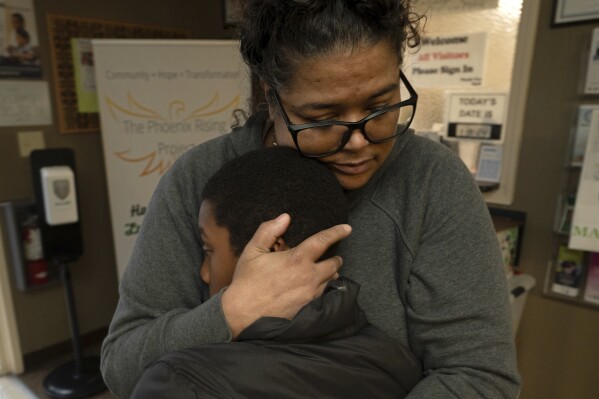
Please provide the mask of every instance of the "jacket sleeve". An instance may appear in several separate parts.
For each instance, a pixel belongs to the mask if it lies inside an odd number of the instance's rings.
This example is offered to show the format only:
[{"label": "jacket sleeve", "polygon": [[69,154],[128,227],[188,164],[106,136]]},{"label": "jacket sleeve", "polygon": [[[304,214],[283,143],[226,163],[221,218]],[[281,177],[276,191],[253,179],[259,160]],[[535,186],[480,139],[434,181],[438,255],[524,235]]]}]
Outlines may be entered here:
[{"label": "jacket sleeve", "polygon": [[[196,399],[200,397],[195,391],[195,388],[184,375],[184,374],[176,370],[166,363],[158,362],[148,367],[135,387],[131,395],[131,399],[145,399],[149,398],[154,399]],[[209,396],[202,395],[201,397],[205,399],[209,399]]]},{"label": "jacket sleeve", "polygon": [[429,176],[421,181],[426,187],[426,206],[419,241],[415,246],[414,260],[406,288],[407,327],[411,347],[423,363],[425,377],[409,394],[408,398],[517,398],[520,386],[520,379],[517,369],[507,284],[498,243],[486,205],[469,172],[460,160],[452,154],[444,155],[430,170]]},{"label": "jacket sleeve", "polygon": [[[105,381],[112,392],[119,397],[129,397],[135,384],[148,364],[165,353],[203,344],[231,340],[231,334],[222,310],[219,294],[202,303],[202,297],[207,297],[206,289],[199,276],[201,261],[201,244],[197,224],[198,213],[202,183],[222,162],[222,150],[219,158],[214,148],[209,147],[198,154],[193,148],[179,160],[160,181],[149,204],[129,262],[120,282],[120,298],[106,338],[102,346],[101,369]],[[191,160],[192,156],[202,159],[203,165],[197,160]]]}]

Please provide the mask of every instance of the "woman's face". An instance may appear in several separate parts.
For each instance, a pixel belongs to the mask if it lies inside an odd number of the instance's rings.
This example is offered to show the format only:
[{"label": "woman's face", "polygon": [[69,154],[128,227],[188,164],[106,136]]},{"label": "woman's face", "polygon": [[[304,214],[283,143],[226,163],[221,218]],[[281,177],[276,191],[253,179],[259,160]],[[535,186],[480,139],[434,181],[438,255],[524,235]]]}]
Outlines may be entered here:
[{"label": "woman's face", "polygon": [[[397,54],[387,42],[382,41],[375,45],[303,61],[289,84],[278,92],[283,106],[291,122],[295,124],[331,119],[350,122],[358,121],[370,114],[377,108],[399,102],[399,67]],[[344,189],[353,190],[364,186],[381,166],[389,154],[396,140],[378,144],[369,143],[359,130],[355,130],[346,146],[339,152],[319,159],[331,169]],[[274,123],[277,144],[295,147],[292,137],[276,104],[270,104],[270,116]],[[391,120],[389,129],[394,129],[396,121]]]}]

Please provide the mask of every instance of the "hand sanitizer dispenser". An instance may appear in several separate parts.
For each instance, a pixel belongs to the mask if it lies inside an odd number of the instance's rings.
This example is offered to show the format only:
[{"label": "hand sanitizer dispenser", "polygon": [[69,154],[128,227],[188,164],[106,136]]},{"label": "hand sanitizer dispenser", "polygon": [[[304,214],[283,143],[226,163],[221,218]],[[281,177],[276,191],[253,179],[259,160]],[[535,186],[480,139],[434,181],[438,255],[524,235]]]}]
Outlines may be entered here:
[{"label": "hand sanitizer dispenser", "polygon": [[71,262],[79,258],[83,251],[76,179],[75,153],[70,149],[66,148],[34,150],[30,156],[37,214],[39,218],[42,240],[45,255],[48,261],[55,262]]},{"label": "hand sanitizer dispenser", "polygon": [[48,166],[40,168],[40,174],[44,204],[45,215],[47,224],[51,226],[78,222],[78,214],[75,178],[73,171],[69,166]]}]

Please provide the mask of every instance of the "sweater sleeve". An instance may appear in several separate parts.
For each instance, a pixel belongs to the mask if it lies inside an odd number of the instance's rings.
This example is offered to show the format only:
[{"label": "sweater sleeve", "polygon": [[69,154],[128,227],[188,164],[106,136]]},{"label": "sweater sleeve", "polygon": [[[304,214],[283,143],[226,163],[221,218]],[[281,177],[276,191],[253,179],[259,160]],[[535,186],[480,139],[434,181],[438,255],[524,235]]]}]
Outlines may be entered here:
[{"label": "sweater sleeve", "polygon": [[105,381],[110,390],[119,397],[129,397],[133,388],[147,365],[165,353],[208,343],[228,341],[232,338],[222,310],[220,294],[202,302],[206,289],[199,276],[199,271],[202,259],[200,238],[197,225],[201,188],[205,180],[223,162],[224,154],[211,144],[206,150],[191,150],[178,161],[160,181],[150,202],[131,257],[120,283],[118,305],[102,348],[101,370]]},{"label": "sweater sleeve", "polygon": [[517,398],[520,385],[520,378],[517,369],[507,285],[498,243],[486,205],[469,172],[458,158],[447,154],[429,169],[429,177],[421,182],[426,186],[424,220],[413,256],[414,260],[406,287],[407,327],[411,347],[422,361],[425,377],[410,393],[409,398]]}]

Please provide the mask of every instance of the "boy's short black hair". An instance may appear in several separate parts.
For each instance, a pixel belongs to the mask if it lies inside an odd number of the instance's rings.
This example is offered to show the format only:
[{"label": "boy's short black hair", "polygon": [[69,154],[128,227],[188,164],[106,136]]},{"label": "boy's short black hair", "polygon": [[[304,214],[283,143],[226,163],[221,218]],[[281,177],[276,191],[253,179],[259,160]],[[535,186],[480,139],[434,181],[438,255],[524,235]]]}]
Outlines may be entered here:
[{"label": "boy's short black hair", "polygon": [[210,202],[214,210],[216,223],[229,230],[231,246],[236,256],[239,256],[262,222],[273,219],[283,213],[288,213],[291,218],[290,226],[283,237],[288,246],[294,247],[313,234],[338,224],[347,223],[348,217],[348,208],[343,190],[333,173],[323,164],[315,160],[304,157],[296,150],[286,147],[274,147],[250,152],[226,163],[212,176],[204,187],[202,199]]}]

